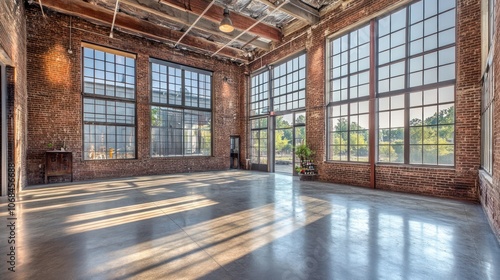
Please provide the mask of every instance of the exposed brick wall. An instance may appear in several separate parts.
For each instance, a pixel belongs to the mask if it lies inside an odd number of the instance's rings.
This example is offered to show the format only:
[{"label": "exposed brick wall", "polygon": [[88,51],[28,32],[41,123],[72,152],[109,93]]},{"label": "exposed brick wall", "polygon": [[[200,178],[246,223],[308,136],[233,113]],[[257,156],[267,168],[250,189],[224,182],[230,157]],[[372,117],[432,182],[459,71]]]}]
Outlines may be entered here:
[{"label": "exposed brick wall", "polygon": [[[51,142],[59,149],[64,139],[69,150],[73,152],[73,170],[74,180],[86,180],[90,179],[209,170],[221,170],[229,168],[229,143],[230,135],[240,135],[241,118],[240,114],[241,68],[234,64],[172,49],[163,44],[116,31],[113,39],[108,37],[109,28],[98,26],[78,18],[72,17],[72,38],[70,42],[68,25],[71,17],[49,11],[44,20],[38,7],[27,8],[28,56],[29,65],[37,66],[28,68],[28,85],[29,99],[28,116],[29,120],[28,135],[28,164],[29,184],[41,184],[44,165],[44,152],[48,149],[47,144]],[[84,161],[82,155],[82,108],[81,85],[81,45],[83,41],[137,54],[136,67],[137,79],[137,136],[138,158],[131,160],[118,160]],[[151,57],[213,71],[213,157],[150,158],[150,122],[149,61]],[[71,42],[72,55],[67,51]],[[229,78],[227,82],[222,81],[225,76]]]},{"label": "exposed brick wall", "polygon": [[480,198],[483,208],[496,235],[499,242],[500,242],[500,95],[499,91],[500,87],[500,47],[500,36],[497,35],[500,28],[500,6],[497,2],[495,14],[495,23],[496,27],[495,34],[495,47],[492,60],[494,75],[494,90],[495,94],[493,106],[493,168],[492,172],[493,176],[491,176],[485,172],[481,172],[480,177]]},{"label": "exposed brick wall", "polygon": [[[376,175],[375,188],[437,196],[474,200],[478,199],[477,183],[480,160],[480,101],[481,93],[480,82],[481,58],[480,1],[457,1],[457,66],[456,119],[456,166],[452,168],[438,168],[403,165],[375,165]],[[325,120],[326,116],[325,97],[325,46],[328,37],[356,25],[366,21],[368,16],[378,13],[382,13],[390,7],[406,4],[410,1],[382,0],[355,0],[350,2],[346,8],[341,7],[323,17],[319,24],[296,32],[284,38],[284,42],[267,55],[258,58],[248,66],[251,72],[286,57],[300,50],[307,50],[307,100],[306,104],[307,118],[307,142],[316,152],[316,159],[319,163],[320,180],[370,187],[370,164],[326,162],[326,145]]]},{"label": "exposed brick wall", "polygon": [[240,128],[240,166],[243,168],[247,168],[246,164],[246,160],[249,156],[248,149],[247,151],[248,146],[247,142],[249,138],[249,134],[247,122],[248,122],[248,99],[246,94],[245,94],[248,90],[249,86],[248,82],[249,72],[244,66],[242,75],[240,79],[239,94],[240,102],[239,111],[240,117],[239,121]]},{"label": "exposed brick wall", "polygon": [[9,154],[9,163],[14,163],[15,167],[16,190],[23,188],[26,184],[27,179],[26,172],[26,160],[27,114],[26,61],[26,28],[24,0],[11,0],[9,1],[0,1],[0,47],[7,55],[10,59],[12,64],[7,68],[8,102],[8,112],[9,134],[8,138]]}]

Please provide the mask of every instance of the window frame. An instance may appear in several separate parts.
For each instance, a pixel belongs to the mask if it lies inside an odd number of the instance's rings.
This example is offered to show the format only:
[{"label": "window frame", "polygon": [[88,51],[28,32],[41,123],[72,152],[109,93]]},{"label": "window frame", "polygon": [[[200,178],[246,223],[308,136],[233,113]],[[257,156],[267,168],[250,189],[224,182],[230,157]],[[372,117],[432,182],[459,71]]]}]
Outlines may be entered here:
[{"label": "window frame", "polygon": [[[283,114],[290,112],[303,110],[306,106],[307,90],[306,92],[307,76],[307,54],[305,51],[301,51],[293,55],[287,57],[269,66],[269,110],[276,113]],[[281,71],[279,77],[275,77],[275,71],[282,66],[284,66],[285,70],[285,74],[281,76]],[[298,59],[298,68],[295,70],[288,69],[288,64],[291,63],[293,69],[293,61]],[[288,75],[292,75],[297,72],[297,80],[288,81]],[[281,87],[285,87],[284,93],[276,93],[276,90]],[[285,109],[277,109],[274,107],[278,104],[283,105],[284,103]],[[287,99],[285,102],[276,103],[276,99],[281,98]],[[279,87],[276,87],[276,83],[281,79],[285,79],[284,85],[279,82]],[[304,64],[302,68],[300,65],[300,57],[304,56]],[[298,88],[293,91],[293,83],[297,83]],[[300,76],[300,71],[303,70],[304,76],[301,80]],[[292,100],[288,101],[288,95],[292,95],[292,96]],[[304,97],[300,99],[300,92],[303,92]],[[303,81],[304,83],[303,87],[300,87],[300,82]],[[297,107],[292,106],[294,102],[297,102]],[[299,105],[303,99],[303,106]],[[291,108],[287,108],[289,104],[292,104]],[[293,97],[296,92],[297,98]],[[292,89],[288,90],[289,85]]]},{"label": "window frame", "polygon": [[[81,67],[81,79],[82,140],[83,161],[114,160],[132,160],[137,159],[138,154],[137,145],[137,68],[136,55],[134,54],[115,49],[89,43],[81,42],[81,56],[82,60]],[[105,141],[106,150],[99,152],[97,146],[86,151],[86,126],[95,131],[98,126],[103,126],[107,129],[111,127],[115,127],[115,131],[120,128],[133,128],[133,157],[118,158],[116,148],[119,143],[123,143],[127,146],[127,142],[117,142],[117,138],[118,134],[115,133],[114,148],[107,149],[109,136],[106,132]],[[108,115],[114,115],[105,113],[110,108],[114,108],[116,113],[116,103],[132,104],[134,108],[133,110],[132,123],[120,122],[116,121],[117,114],[115,113],[115,122],[97,120],[95,106],[103,106],[97,102],[104,102],[104,118],[107,119]],[[105,85],[107,80],[116,82],[113,87],[114,95],[112,96],[106,94],[107,87],[103,87],[103,93],[98,95],[95,91],[95,80],[92,84],[94,93],[86,92],[86,77],[96,80],[96,70],[103,72],[103,76],[102,80]],[[123,67],[122,79],[120,83],[133,85],[132,96],[127,98],[127,90],[124,91],[124,97],[116,97],[116,83],[117,67],[116,56],[124,57],[123,64],[117,64]],[[94,116],[95,120],[86,120],[86,114],[93,114],[86,111],[86,100],[94,100]],[[96,59],[102,62],[104,69],[100,71],[95,65],[96,60],[95,51],[103,52],[104,59]],[[133,59],[133,75],[128,75],[128,69],[127,59]],[[92,58],[85,56],[85,49],[89,49],[93,51]],[[92,67],[86,67],[86,63],[87,59],[92,59]],[[93,71],[93,76],[86,76],[86,68]],[[108,64],[113,65],[114,71],[106,71]],[[108,55],[113,55],[113,63],[107,60]],[[108,73],[115,75],[114,79],[107,79]],[[128,82],[126,77],[133,77],[133,83]],[[108,107],[107,103],[115,102],[115,106]],[[98,141],[88,142],[90,146],[95,146],[89,143],[98,144]],[[130,117],[126,112],[124,118]],[[126,149],[125,154],[129,153]],[[125,112],[127,111],[125,106]]]},{"label": "window frame", "polygon": [[493,166],[495,161],[494,153],[495,145],[495,141],[493,140],[495,123],[494,114],[495,107],[494,105],[496,96],[495,89],[495,79],[493,62],[494,44],[496,33],[495,18],[496,0],[486,0],[488,13],[487,24],[487,57],[485,65],[485,70],[483,74],[482,81],[481,106],[481,169],[491,176],[495,175]]},{"label": "window frame", "polygon": [[[153,158],[192,157],[209,157],[213,156],[213,104],[214,100],[213,83],[213,72],[208,70],[201,69],[150,57],[149,61],[150,81],[149,85],[150,95],[150,101],[149,105],[150,113],[150,156]],[[162,109],[166,112],[171,111],[177,111],[182,115],[181,126],[182,135],[180,135],[181,139],[181,153],[154,155],[153,130],[156,129],[160,130],[166,126],[153,126],[153,109],[158,108],[160,113]],[[186,77],[186,72],[201,74],[206,77],[202,79],[198,75],[197,100],[197,105],[187,104],[186,99],[186,80],[194,80]],[[210,118],[210,130],[204,130],[201,126],[194,130],[186,128],[186,115],[194,115],[193,112],[199,112],[198,116],[202,116],[203,113],[209,113]],[[180,104],[170,102],[170,69],[180,70],[180,82],[181,93]],[[165,93],[167,96],[164,102],[160,101],[154,101],[155,89],[160,87],[154,87],[154,82],[161,82],[161,80],[154,80],[154,74],[157,73],[166,76],[165,85],[166,83]],[[197,142],[199,153],[187,153],[187,143],[186,139],[188,131],[198,131],[200,140]],[[210,150],[208,154],[203,154],[204,149],[201,140],[203,131],[210,131],[210,143],[209,148]],[[209,90],[210,101],[202,104],[208,104],[209,108],[200,106],[200,92]],[[170,145],[178,142],[160,141],[160,145],[166,146],[158,149],[167,151],[171,150]],[[165,73],[153,70],[155,63],[159,67],[164,66],[166,71]],[[209,83],[210,87],[200,87],[200,83]]]},{"label": "window frame", "polygon": [[[373,41],[370,48],[370,88],[373,88],[373,97],[374,105],[370,105],[370,115],[375,116],[373,126],[370,127],[369,135],[376,140],[370,142],[369,149],[376,149],[370,155],[375,156],[369,162],[375,164],[392,164],[439,168],[449,168],[455,166],[456,154],[456,114],[453,115],[453,125],[452,139],[446,134],[446,143],[442,143],[438,136],[436,146],[437,159],[435,163],[418,162],[410,162],[410,97],[413,92],[433,89],[437,90],[449,86],[454,86],[453,101],[441,103],[436,102],[436,108],[440,108],[436,113],[436,120],[441,112],[440,106],[451,102],[454,111],[456,110],[457,50],[456,51],[457,41],[456,35],[458,10],[456,1],[450,1],[442,3],[421,0],[398,6],[393,10],[372,18],[368,21],[354,26],[328,38],[326,45],[326,63],[327,67],[325,91],[326,97],[326,123],[327,139],[326,143],[327,161],[354,163],[349,159],[345,161],[334,160],[330,152],[331,139],[330,135],[332,131],[329,115],[331,106],[343,103],[332,101],[331,93],[335,91],[331,82],[334,78],[331,71],[336,67],[331,60],[332,56],[331,44],[334,40],[368,25],[373,25],[369,35]],[[385,162],[380,160],[379,115],[379,100],[386,97],[399,96],[404,95],[404,134],[403,143],[404,153],[402,162]],[[411,79],[410,74],[414,73],[414,63],[412,59],[421,59],[423,64],[424,56],[432,54],[435,56],[435,66],[429,68],[437,74],[443,72],[445,76],[441,79],[436,77],[435,81],[425,82],[424,77],[424,66],[418,71],[422,72],[422,84],[410,85]],[[392,75],[382,78],[382,67],[387,67],[390,74],[390,66],[403,63],[403,72],[393,76],[398,78],[400,86],[391,89],[389,84],[387,90],[381,90],[379,82],[387,78],[388,82]],[[453,145],[453,160],[445,159],[445,163],[439,163],[440,157],[439,153],[441,145]],[[398,57],[393,60],[389,54],[387,61],[380,61],[380,52],[389,51],[393,48],[402,48]],[[410,53],[410,47],[413,42],[422,40],[422,50]],[[391,21],[386,19],[398,13],[406,18],[395,21],[394,30],[391,29]],[[436,40],[430,49],[424,49],[423,40],[428,37],[432,37]],[[392,46],[390,37],[394,34],[401,33],[397,43]],[[420,24],[422,29],[420,37],[413,34],[415,25]],[[424,3],[435,6],[435,13],[430,12],[424,9]],[[384,33],[380,32],[379,26],[382,20],[386,20],[385,28],[389,30]],[[446,38],[442,34],[448,34],[453,32],[454,40],[445,39],[441,40],[440,36]],[[387,48],[380,48],[383,38],[389,38]],[[419,14],[420,10],[411,11],[416,8],[421,8],[422,17],[416,21],[414,16]],[[452,18],[456,21],[452,25],[446,19]],[[451,67],[453,76],[448,74]],[[352,100],[346,99],[340,101],[349,102]],[[439,59],[442,54],[443,59]],[[352,48],[349,44],[348,49]]]},{"label": "window frame", "polygon": [[[326,111],[327,143],[326,155],[327,161],[338,162],[361,163],[368,163],[370,152],[370,125],[368,119],[368,126],[364,131],[368,134],[366,139],[367,156],[366,160],[359,160],[359,154],[357,160],[351,159],[351,148],[360,146],[351,143],[352,132],[362,130],[351,130],[352,117],[358,118],[357,124],[359,125],[359,115],[370,115],[370,106],[372,75],[373,59],[371,55],[371,50],[373,43],[371,33],[371,21],[370,21],[340,34],[327,40],[327,64],[328,68],[327,75],[327,83],[326,98],[327,102]],[[336,132],[341,133],[347,133],[346,156],[345,161],[341,155],[338,159],[334,159],[335,156],[331,150],[338,146],[341,150],[344,145],[336,145],[332,144],[332,135]],[[334,131],[330,120],[338,118],[347,118],[347,131]],[[367,72],[368,82],[361,85],[367,85],[367,94],[360,96],[359,89],[359,75]],[[334,88],[334,80],[341,80],[346,78],[346,98],[342,98],[342,94],[343,86],[339,91]],[[357,104],[359,109],[359,104],[367,101],[368,111],[361,114],[359,112],[355,113],[351,113],[352,105]],[[368,55],[360,58],[358,52],[356,52],[356,58],[351,61],[351,53],[364,45],[368,46]],[[334,49],[336,39],[339,40],[341,45],[343,38],[347,38],[347,50],[342,49],[337,54]],[[347,57],[347,62],[336,67],[333,62],[336,56],[342,57],[345,52]],[[359,45],[360,33],[363,29],[367,29],[369,34],[367,42]],[[332,116],[330,111],[332,108],[346,106],[347,113],[342,112],[337,116]],[[358,81],[355,85],[356,89],[356,97],[352,96],[351,78],[352,74],[358,76]],[[346,74],[342,75],[342,69],[338,77],[333,75],[335,69],[343,67],[344,64],[346,67]],[[359,62],[364,59],[368,59],[368,67],[359,71]],[[353,32],[356,32],[356,45],[352,48],[350,44]],[[356,71],[351,72],[352,63],[356,63]],[[340,94],[340,99],[334,99],[335,91]]]},{"label": "window frame", "polygon": [[[270,161],[269,152],[269,139],[270,141],[269,132],[270,128],[269,127],[269,118],[266,116],[259,116],[261,117],[250,119],[249,122],[249,128],[250,133],[249,138],[249,143],[250,153],[249,153],[252,164],[264,165],[269,165],[269,159]],[[264,138],[261,137],[263,131],[266,133],[265,141],[266,141],[265,149],[266,151],[266,162],[262,163],[261,159],[261,155],[260,151],[262,150],[261,142]],[[253,152],[253,140],[255,140],[258,139],[258,148],[259,153],[256,157]],[[254,132],[258,133],[259,137],[255,139],[253,136]],[[258,125],[258,127],[253,127],[253,122],[256,122]],[[258,161],[256,163],[252,160],[257,157]],[[265,122],[265,126],[260,124]]]},{"label": "window frame", "polygon": [[[264,68],[254,73],[250,77],[249,86],[250,90],[249,99],[249,114],[250,118],[263,116],[268,115],[271,110],[271,84],[272,83],[271,78],[271,69]],[[267,106],[260,106],[255,108],[261,109],[261,112],[252,113],[252,104],[258,104],[262,102],[267,102]],[[253,83],[254,78],[259,77],[259,82],[261,77],[267,77],[267,81],[254,86]],[[266,96],[263,99],[259,98],[252,102],[252,97],[255,96],[262,95]],[[263,92],[257,91],[261,85]],[[251,93],[254,88],[256,95]]]},{"label": "window frame", "polygon": [[495,122],[494,115],[495,91],[494,70],[493,65],[489,65],[483,77],[483,82],[481,106],[481,168],[492,177],[494,171],[493,166],[495,158],[494,157],[494,143],[493,139],[494,133],[494,126]]}]

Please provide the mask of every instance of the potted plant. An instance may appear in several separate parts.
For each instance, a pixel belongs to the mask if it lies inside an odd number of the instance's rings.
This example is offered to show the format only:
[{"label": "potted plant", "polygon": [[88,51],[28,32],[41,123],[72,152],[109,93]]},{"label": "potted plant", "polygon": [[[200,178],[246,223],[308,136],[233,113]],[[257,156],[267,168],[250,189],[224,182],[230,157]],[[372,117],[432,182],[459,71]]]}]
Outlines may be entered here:
[{"label": "potted plant", "polygon": [[299,166],[295,166],[295,169],[296,175],[299,174],[303,174],[305,173],[305,169],[303,167]]},{"label": "potted plant", "polygon": [[295,146],[295,154],[301,161],[310,160],[314,154],[314,152],[305,144],[302,144]]},{"label": "potted plant", "polygon": [[300,160],[300,166],[297,166],[295,170],[298,175],[300,176],[300,180],[313,180],[317,176],[316,165],[312,161],[312,157],[314,156],[314,152],[305,144],[301,144],[294,147],[295,154]]}]

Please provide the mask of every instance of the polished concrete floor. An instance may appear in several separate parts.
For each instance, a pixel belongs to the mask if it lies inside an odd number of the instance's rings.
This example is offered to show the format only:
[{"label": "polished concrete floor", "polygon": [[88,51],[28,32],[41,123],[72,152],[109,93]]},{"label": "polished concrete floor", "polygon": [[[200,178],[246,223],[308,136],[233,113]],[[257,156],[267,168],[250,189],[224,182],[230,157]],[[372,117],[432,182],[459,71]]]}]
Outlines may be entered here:
[{"label": "polished concrete floor", "polygon": [[16,205],[16,272],[8,272],[8,255],[7,204],[2,197],[0,208],[0,279],[303,279],[500,279],[500,247],[490,229],[479,204],[316,182],[300,182],[298,178],[284,175],[241,171],[228,171],[142,177],[102,181],[29,187],[19,195]]}]

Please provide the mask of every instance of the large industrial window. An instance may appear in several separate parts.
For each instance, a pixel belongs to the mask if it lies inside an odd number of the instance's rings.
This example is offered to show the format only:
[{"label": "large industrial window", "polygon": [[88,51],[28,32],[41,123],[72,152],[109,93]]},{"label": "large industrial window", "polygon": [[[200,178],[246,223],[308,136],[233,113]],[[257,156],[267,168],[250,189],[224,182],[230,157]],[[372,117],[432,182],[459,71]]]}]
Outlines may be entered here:
[{"label": "large industrial window", "polygon": [[488,39],[489,48],[491,51],[491,46],[493,43],[494,38],[496,30],[495,25],[495,16],[496,0],[488,0],[488,33],[489,41]]},{"label": "large industrial window", "polygon": [[273,111],[277,112],[297,109],[305,107],[305,80],[306,74],[305,70],[306,62],[306,54],[301,54],[301,55],[278,65],[273,66],[272,87],[272,93]]},{"label": "large industrial window", "polygon": [[264,165],[268,165],[268,126],[267,117],[262,118],[254,119],[250,121],[251,133],[250,137],[251,159],[252,164]]},{"label": "large industrial window", "polygon": [[178,156],[211,156],[212,145],[211,118],[212,114],[211,107],[211,80],[212,72],[201,70],[159,60],[150,59],[151,75],[151,155],[155,157]]},{"label": "large industrial window", "polygon": [[[368,25],[332,39],[328,44],[329,58],[328,87],[328,124],[329,142],[328,159],[344,161],[367,161],[368,144],[368,106],[363,103],[369,95],[369,88],[372,84],[377,103],[377,161],[382,162],[433,165],[453,165],[455,150],[455,30],[456,12],[454,0],[421,0],[371,22],[374,32],[370,33]],[[370,81],[368,72],[373,69],[375,81]],[[374,38],[374,42],[370,45],[369,38]],[[370,52],[377,56],[370,57]]]},{"label": "large industrial window", "polygon": [[128,159],[137,157],[135,145],[136,141],[135,133],[136,127],[135,114],[135,55],[88,44],[83,44],[83,124],[84,146],[84,160]]},{"label": "large industrial window", "polygon": [[369,114],[369,86],[370,80],[369,76],[370,62],[370,29],[368,25],[350,32],[329,42],[329,62],[330,68],[328,106],[328,160],[367,162],[369,153]]},{"label": "large industrial window", "polygon": [[493,105],[495,94],[494,88],[493,69],[494,68],[490,67],[484,76],[483,86],[482,107],[482,168],[489,173],[492,174],[493,168]]},{"label": "large industrial window", "polygon": [[251,81],[250,109],[250,116],[264,115],[269,113],[269,79],[270,81],[269,75],[269,71],[265,71],[263,72],[252,76]]},{"label": "large industrial window", "polygon": [[[495,96],[494,75],[494,69],[490,59],[488,59],[486,63],[486,70],[483,76],[481,119],[482,123],[481,128],[482,135],[481,152],[481,165],[483,169],[491,175],[493,175],[493,156],[494,152],[493,141],[493,132],[494,120],[493,113]],[[493,50],[492,46],[495,32],[495,0],[488,0],[488,57],[491,58]]]},{"label": "large industrial window", "polygon": [[378,122],[379,132],[378,161],[385,162],[436,165],[453,165],[454,161],[455,87],[455,1],[434,1],[426,0],[417,2],[382,18],[378,22],[378,65],[377,72]]},{"label": "large industrial window", "polygon": [[[249,111],[251,128],[250,135],[250,144],[251,148],[250,153],[251,161],[253,165],[253,169],[267,170],[268,160],[268,120],[267,115],[277,115],[279,119],[282,114],[291,114],[305,108],[306,60],[306,53],[300,53],[284,61],[270,66],[266,69],[252,74],[250,81]],[[277,133],[281,133],[278,127]],[[275,142],[279,137],[274,138]],[[267,116],[262,118],[263,114]]]},{"label": "large industrial window", "polygon": [[259,73],[253,74],[250,80],[250,116],[268,115],[270,111],[278,112],[289,111],[294,111],[305,108],[305,100],[306,54],[303,53],[286,61],[269,67],[272,70],[266,70]]}]

